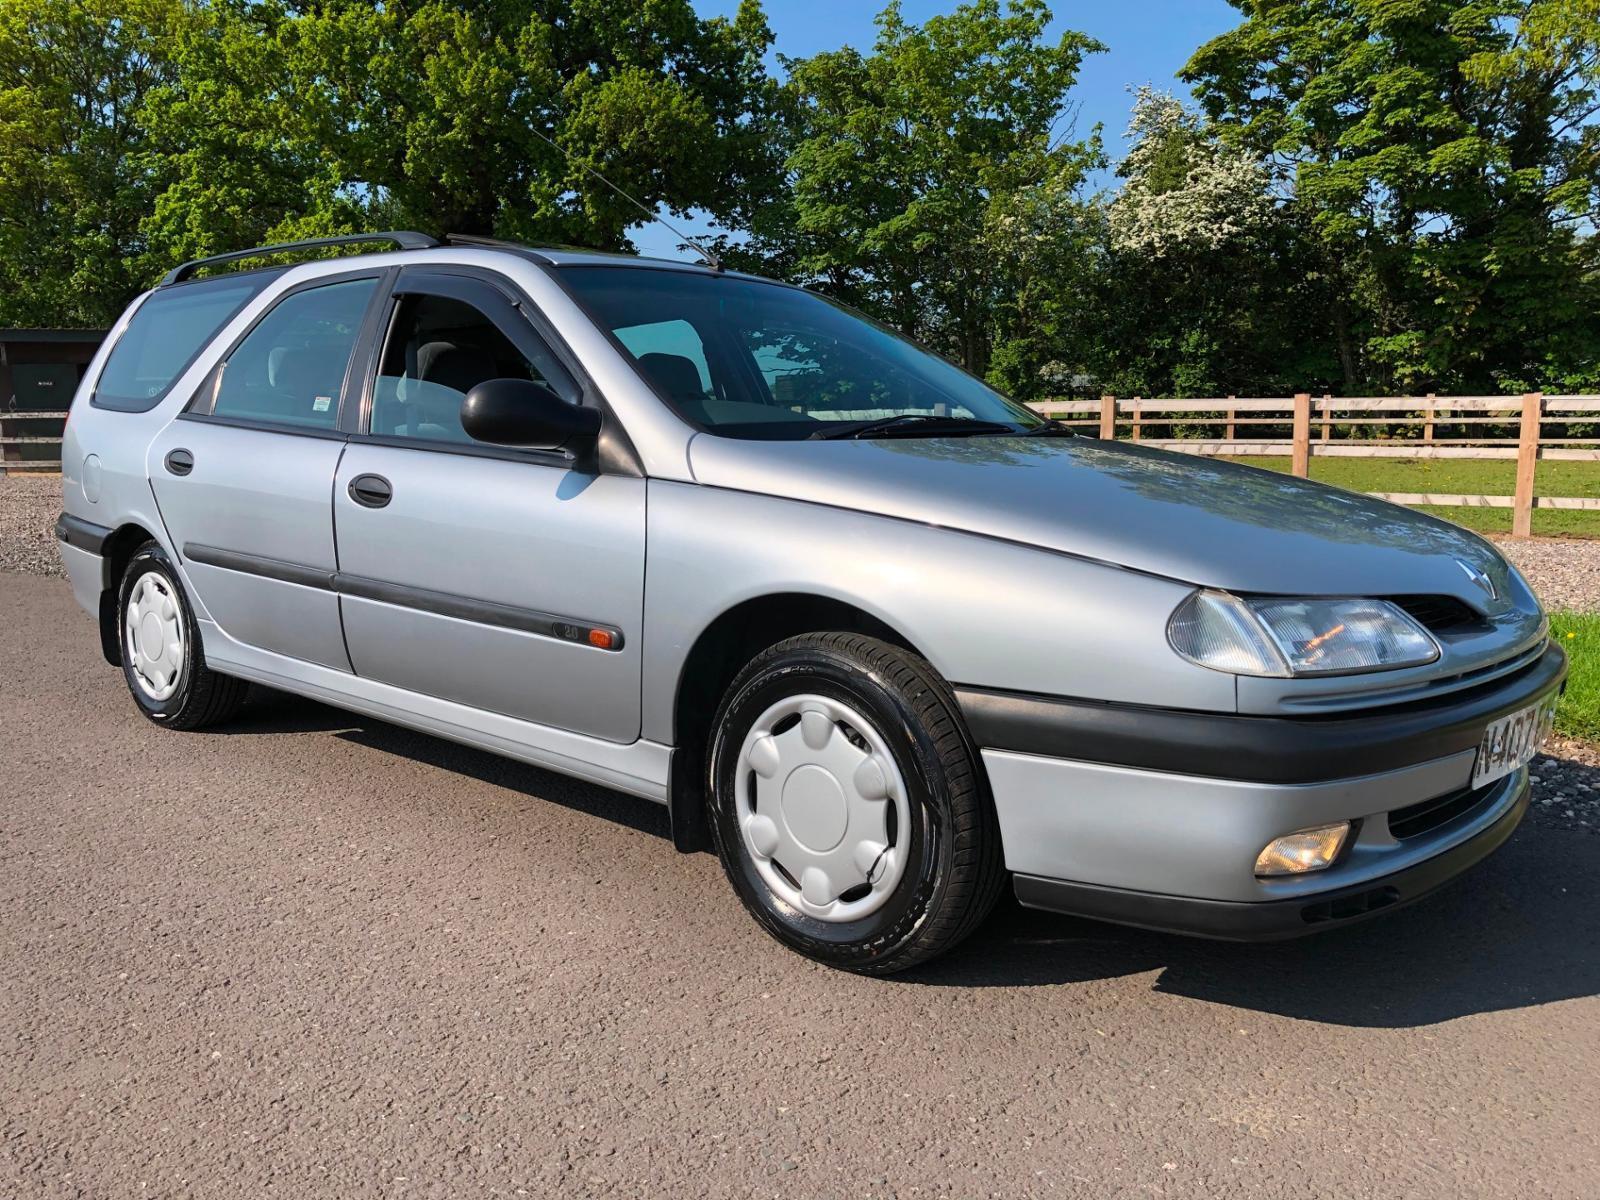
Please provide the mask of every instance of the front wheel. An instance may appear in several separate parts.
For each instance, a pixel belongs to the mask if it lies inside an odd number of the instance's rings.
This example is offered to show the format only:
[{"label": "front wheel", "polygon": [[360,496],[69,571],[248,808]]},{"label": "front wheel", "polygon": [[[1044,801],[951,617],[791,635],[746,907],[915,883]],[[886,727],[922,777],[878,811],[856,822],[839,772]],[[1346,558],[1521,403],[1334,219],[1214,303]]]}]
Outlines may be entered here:
[{"label": "front wheel", "polygon": [[709,763],[713,833],[723,866],[745,906],[772,935],[791,948],[828,965],[877,975],[902,970],[941,954],[970,933],[990,910],[1004,881],[998,832],[982,773],[949,689],[925,661],[891,644],[857,634],[829,633],[798,636],[768,649],[749,663],[731,685],[715,719]]}]

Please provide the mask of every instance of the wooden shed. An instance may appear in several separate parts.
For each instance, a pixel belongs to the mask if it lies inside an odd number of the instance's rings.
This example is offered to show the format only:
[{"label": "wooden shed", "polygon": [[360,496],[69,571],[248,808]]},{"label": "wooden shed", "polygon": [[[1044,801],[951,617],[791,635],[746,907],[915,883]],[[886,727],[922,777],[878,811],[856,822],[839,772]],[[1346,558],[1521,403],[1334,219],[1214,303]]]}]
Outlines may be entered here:
[{"label": "wooden shed", "polygon": [[61,435],[69,403],[88,365],[106,334],[104,329],[80,329],[0,328],[0,471],[59,469]]}]

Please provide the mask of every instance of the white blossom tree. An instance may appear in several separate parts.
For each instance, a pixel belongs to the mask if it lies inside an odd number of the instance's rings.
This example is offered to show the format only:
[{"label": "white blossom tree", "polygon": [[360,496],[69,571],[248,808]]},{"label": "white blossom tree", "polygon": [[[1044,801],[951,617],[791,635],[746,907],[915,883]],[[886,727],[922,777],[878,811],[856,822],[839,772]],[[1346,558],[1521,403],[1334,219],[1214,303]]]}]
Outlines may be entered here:
[{"label": "white blossom tree", "polygon": [[1180,250],[1213,251],[1259,232],[1274,219],[1276,208],[1271,177],[1264,163],[1249,152],[1225,142],[1197,115],[1170,94],[1144,84],[1136,89],[1128,134],[1135,142],[1117,172],[1125,181],[1108,208],[1109,230],[1117,250],[1158,257]]}]

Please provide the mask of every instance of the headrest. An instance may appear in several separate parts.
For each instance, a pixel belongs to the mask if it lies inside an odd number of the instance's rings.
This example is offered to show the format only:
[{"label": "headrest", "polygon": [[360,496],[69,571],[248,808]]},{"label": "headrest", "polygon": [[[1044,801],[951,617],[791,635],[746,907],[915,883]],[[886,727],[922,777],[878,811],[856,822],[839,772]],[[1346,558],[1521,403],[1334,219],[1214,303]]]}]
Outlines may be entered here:
[{"label": "headrest", "polygon": [[421,380],[443,386],[464,394],[480,383],[496,377],[498,369],[494,356],[485,351],[448,342],[432,342],[420,347],[417,358],[418,375]]},{"label": "headrest", "polygon": [[638,360],[640,367],[651,381],[673,399],[705,400],[706,396],[699,370],[691,359],[683,356],[653,351],[640,356]]}]

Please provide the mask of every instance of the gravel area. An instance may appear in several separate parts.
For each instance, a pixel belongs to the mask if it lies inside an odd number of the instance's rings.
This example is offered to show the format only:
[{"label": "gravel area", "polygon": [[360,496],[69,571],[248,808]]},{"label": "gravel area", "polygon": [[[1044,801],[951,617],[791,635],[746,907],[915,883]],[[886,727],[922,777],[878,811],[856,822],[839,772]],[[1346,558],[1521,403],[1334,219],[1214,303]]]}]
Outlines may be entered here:
[{"label": "gravel area", "polygon": [[1523,573],[1549,611],[1600,612],[1600,539],[1516,538],[1498,537],[1493,539],[1498,547]]},{"label": "gravel area", "polygon": [[39,575],[64,576],[53,530],[54,523],[61,510],[61,477],[56,475],[0,475],[0,570]]},{"label": "gravel area", "polygon": [[1530,769],[1533,786],[1533,801],[1529,819],[1537,824],[1554,826],[1592,834],[1600,833],[1600,746],[1565,737],[1554,737],[1546,744],[1546,753],[1535,759]]}]

